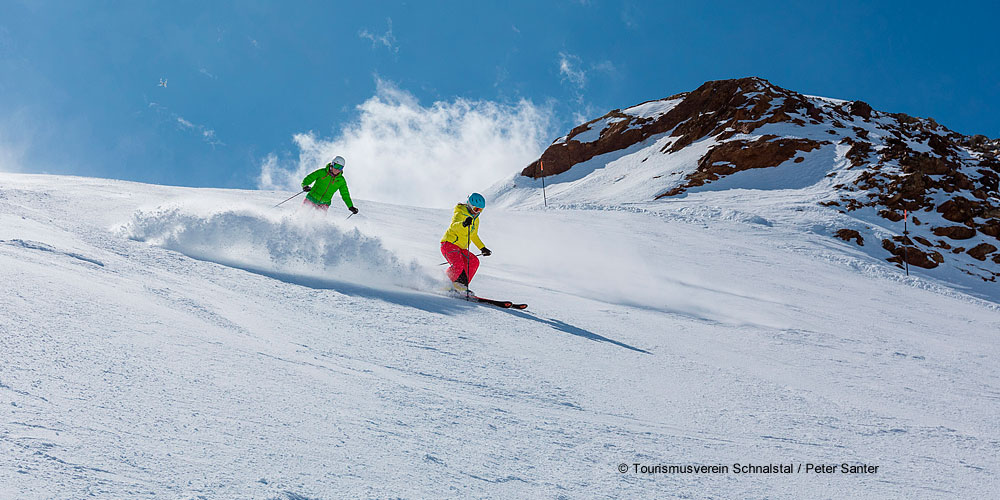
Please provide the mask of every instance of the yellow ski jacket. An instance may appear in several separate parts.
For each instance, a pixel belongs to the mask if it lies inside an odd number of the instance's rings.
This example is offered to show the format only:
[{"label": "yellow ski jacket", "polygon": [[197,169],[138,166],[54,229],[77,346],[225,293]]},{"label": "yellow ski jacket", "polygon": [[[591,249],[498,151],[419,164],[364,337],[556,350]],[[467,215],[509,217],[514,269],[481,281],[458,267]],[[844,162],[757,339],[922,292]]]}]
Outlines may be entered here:
[{"label": "yellow ski jacket", "polygon": [[[449,227],[442,238],[440,242],[450,242],[465,250],[469,248],[470,238],[481,250],[485,246],[478,236],[478,227],[479,225],[478,216],[472,214],[465,203],[460,203],[455,206],[453,218]],[[463,227],[462,223],[468,216],[473,218],[471,226]]]}]

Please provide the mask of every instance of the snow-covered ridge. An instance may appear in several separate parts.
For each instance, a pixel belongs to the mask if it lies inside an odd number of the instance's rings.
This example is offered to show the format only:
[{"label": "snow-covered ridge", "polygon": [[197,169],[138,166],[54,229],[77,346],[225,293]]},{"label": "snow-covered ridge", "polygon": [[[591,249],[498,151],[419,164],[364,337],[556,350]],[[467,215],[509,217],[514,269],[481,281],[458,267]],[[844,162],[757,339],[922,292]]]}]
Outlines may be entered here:
[{"label": "snow-covered ridge", "polygon": [[616,124],[624,124],[625,130],[632,130],[639,129],[644,125],[670,112],[683,99],[676,97],[666,99],[650,101],[622,110],[616,110],[603,117],[591,121],[574,128],[569,134],[556,139],[553,144],[561,144],[571,141],[582,143],[590,143],[598,140],[606,133],[615,133],[608,128]]},{"label": "snow-covered ridge", "polygon": [[640,118],[649,119],[655,119],[666,114],[675,108],[677,104],[681,102],[683,98],[666,98],[668,99],[650,101],[622,110],[623,113]]},{"label": "snow-covered ridge", "polygon": [[848,105],[852,102],[848,100],[813,95],[803,94],[806,98],[817,101],[828,103],[834,106],[842,107],[843,106]]}]

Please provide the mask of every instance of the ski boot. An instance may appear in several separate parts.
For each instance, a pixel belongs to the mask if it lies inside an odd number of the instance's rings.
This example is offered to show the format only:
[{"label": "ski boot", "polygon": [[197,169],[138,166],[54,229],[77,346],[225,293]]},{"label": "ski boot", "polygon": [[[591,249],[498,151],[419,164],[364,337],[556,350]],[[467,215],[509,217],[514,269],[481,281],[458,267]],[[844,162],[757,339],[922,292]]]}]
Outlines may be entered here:
[{"label": "ski boot", "polygon": [[451,283],[453,291],[464,296],[467,295],[476,295],[468,288],[468,279],[464,271],[463,271],[459,277],[455,281]]}]

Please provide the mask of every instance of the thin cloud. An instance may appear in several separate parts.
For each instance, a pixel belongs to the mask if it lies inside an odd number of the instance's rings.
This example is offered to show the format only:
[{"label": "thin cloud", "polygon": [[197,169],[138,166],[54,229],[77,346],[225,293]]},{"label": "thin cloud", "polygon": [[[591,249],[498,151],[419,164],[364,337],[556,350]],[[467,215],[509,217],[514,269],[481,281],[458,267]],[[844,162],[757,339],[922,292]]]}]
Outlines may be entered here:
[{"label": "thin cloud", "polygon": [[642,16],[638,11],[638,7],[634,4],[629,3],[624,5],[620,15],[621,20],[625,27],[631,30],[636,30],[639,26],[639,20]]},{"label": "thin cloud", "polygon": [[493,86],[496,88],[500,88],[508,80],[509,76],[509,72],[507,68],[502,66],[496,66],[496,78]]},{"label": "thin cloud", "polygon": [[592,70],[608,74],[613,76],[618,74],[619,70],[613,62],[609,60],[605,60],[598,63],[593,64],[591,67]]},{"label": "thin cloud", "polygon": [[511,104],[457,98],[424,106],[411,94],[388,82],[378,80],[376,94],[358,106],[359,117],[344,127],[339,136],[329,139],[319,137],[313,132],[296,134],[293,139],[299,151],[297,160],[282,163],[276,155],[269,155],[261,165],[258,186],[263,189],[297,189],[302,178],[337,155],[345,156],[347,162],[345,174],[355,198],[416,206],[447,207],[471,192],[484,190],[499,180],[518,171],[539,156],[551,135],[552,111],[526,100]]},{"label": "thin cloud", "polygon": [[597,111],[591,103],[587,102],[585,95],[585,89],[588,83],[590,74],[605,74],[613,78],[620,77],[620,70],[611,60],[605,60],[587,65],[580,57],[564,52],[559,52],[558,63],[561,81],[568,84],[570,93],[577,109],[572,112],[572,118],[575,124],[582,124],[594,117]]},{"label": "thin cloud", "polygon": [[587,79],[586,72],[580,68],[581,64],[581,59],[577,56],[561,52],[559,54],[559,70],[562,80],[568,81],[577,87],[582,89],[586,85]]},{"label": "thin cloud", "polygon": [[217,138],[215,130],[199,124],[194,123],[171,111],[167,107],[155,102],[149,102],[147,107],[154,110],[158,114],[166,117],[178,125],[178,129],[194,132],[205,142],[214,148],[218,146],[225,146],[226,144]]},{"label": "thin cloud", "polygon": [[613,76],[618,75],[619,71],[618,67],[610,60],[605,60],[595,63],[590,64],[588,69],[584,69],[585,64],[581,58],[575,55],[560,51],[558,61],[559,70],[562,81],[567,81],[579,89],[583,89],[587,84],[589,79],[588,74],[593,72],[604,73]]},{"label": "thin cloud", "polygon": [[213,146],[223,146],[226,144],[217,139],[216,135],[214,130],[208,129],[202,129],[201,132],[203,138],[205,142]]},{"label": "thin cloud", "polygon": [[359,31],[358,36],[361,38],[371,40],[373,49],[379,46],[383,46],[393,53],[398,53],[399,49],[396,38],[394,36],[392,30],[392,22],[391,18],[387,18],[387,23],[388,29],[383,35],[376,35],[366,29]]}]

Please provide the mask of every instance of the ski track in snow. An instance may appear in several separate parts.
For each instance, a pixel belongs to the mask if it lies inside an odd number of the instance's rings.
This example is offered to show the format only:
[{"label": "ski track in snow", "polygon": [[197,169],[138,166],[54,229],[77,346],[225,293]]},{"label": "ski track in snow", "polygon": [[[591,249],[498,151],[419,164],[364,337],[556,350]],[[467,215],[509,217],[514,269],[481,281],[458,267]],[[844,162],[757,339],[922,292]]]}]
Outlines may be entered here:
[{"label": "ski track in snow", "polygon": [[[337,498],[352,497],[627,498],[702,497],[835,498],[986,498],[998,490],[1000,382],[995,365],[1000,317],[995,302],[965,295],[947,284],[900,273],[854,248],[802,230],[779,213],[742,213],[738,190],[725,206],[714,193],[691,195],[686,202],[614,208],[593,204],[556,210],[486,211],[480,235],[496,255],[484,259],[473,289],[485,296],[529,302],[528,311],[503,310],[437,295],[438,241],[451,212],[359,202],[363,213],[349,220],[267,209],[285,193],[186,189],[77,178],[66,186],[45,176],[0,174],[0,498]],[[875,475],[620,474],[618,464],[738,464],[867,462],[881,467]]]}]

